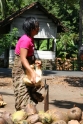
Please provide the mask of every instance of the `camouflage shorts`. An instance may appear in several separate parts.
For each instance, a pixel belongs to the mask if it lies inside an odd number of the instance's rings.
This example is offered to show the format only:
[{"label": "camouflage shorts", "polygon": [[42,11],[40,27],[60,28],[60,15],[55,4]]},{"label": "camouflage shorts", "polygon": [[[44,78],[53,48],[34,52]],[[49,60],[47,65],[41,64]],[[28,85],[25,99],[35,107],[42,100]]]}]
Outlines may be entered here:
[{"label": "camouflage shorts", "polygon": [[19,56],[15,56],[14,65],[12,71],[13,84],[15,97],[15,106],[16,110],[20,110],[21,109],[25,106],[28,104],[26,103],[33,102],[34,103],[30,95],[32,90],[32,88],[25,85],[23,81],[22,82],[22,77],[23,77],[25,73],[24,74],[24,69],[21,63],[20,58]]}]

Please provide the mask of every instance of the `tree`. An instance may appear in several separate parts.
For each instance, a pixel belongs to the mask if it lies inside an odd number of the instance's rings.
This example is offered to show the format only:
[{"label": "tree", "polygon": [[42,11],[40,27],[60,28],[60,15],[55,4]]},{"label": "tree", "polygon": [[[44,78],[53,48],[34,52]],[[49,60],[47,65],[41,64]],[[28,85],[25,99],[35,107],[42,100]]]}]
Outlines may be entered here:
[{"label": "tree", "polygon": [[0,55],[2,55],[4,51],[4,67],[7,67],[8,65],[8,61],[9,63],[8,58],[9,60],[9,56],[8,53],[9,55],[9,50],[10,46],[13,46],[11,45],[15,46],[16,42],[17,42],[18,30],[17,28],[14,28],[10,33],[2,35],[1,37],[0,35]]},{"label": "tree", "polygon": [[83,41],[83,0],[80,0],[80,5],[79,18],[79,47],[82,45]]},{"label": "tree", "polygon": [[6,8],[7,3],[6,0],[0,0],[0,4],[1,8],[2,17],[6,17],[6,11],[7,13]]}]

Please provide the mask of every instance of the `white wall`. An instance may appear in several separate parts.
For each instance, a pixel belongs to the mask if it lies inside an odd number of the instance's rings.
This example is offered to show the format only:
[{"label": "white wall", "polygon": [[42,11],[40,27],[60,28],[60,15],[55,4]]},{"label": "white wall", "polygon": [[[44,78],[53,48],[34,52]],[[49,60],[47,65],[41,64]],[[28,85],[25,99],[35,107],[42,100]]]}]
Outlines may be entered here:
[{"label": "white wall", "polygon": [[[38,50],[34,52],[34,54],[36,58],[45,59],[50,59],[54,60],[55,58],[55,53],[51,51],[40,51]],[[9,63],[12,64],[14,63],[14,56],[15,58],[14,50],[10,50],[9,55]]]},{"label": "white wall", "polygon": [[19,32],[19,36],[20,36],[25,33],[24,32],[22,29],[22,25],[25,18],[29,16],[33,16],[38,18],[40,25],[40,29],[38,35],[35,36],[35,38],[56,38],[57,29],[57,25],[56,27],[55,23],[53,23],[51,19],[46,16],[42,11],[38,11],[37,9],[32,9],[27,11],[19,17],[13,20],[13,22],[11,24],[11,29],[15,27],[18,28]]}]

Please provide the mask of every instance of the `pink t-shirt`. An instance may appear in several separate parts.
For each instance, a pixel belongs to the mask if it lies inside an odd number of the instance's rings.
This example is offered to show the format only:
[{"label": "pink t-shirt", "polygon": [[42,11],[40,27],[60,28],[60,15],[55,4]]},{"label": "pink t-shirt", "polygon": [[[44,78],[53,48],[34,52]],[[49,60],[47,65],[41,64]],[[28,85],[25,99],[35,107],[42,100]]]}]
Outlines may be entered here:
[{"label": "pink t-shirt", "polygon": [[15,54],[20,55],[20,48],[23,48],[28,49],[28,55],[26,56],[30,56],[34,54],[34,42],[33,38],[30,37],[26,35],[23,35],[18,41],[16,45],[15,52]]}]

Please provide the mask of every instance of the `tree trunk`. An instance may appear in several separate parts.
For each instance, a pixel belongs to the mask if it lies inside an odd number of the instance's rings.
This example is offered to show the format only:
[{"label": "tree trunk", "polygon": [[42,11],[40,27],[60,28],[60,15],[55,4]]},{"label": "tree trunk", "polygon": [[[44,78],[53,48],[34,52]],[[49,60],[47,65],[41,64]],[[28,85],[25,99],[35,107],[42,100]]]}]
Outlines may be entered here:
[{"label": "tree trunk", "polygon": [[[79,15],[79,45],[78,49],[79,51],[79,47],[82,45],[83,41],[83,0],[80,0],[80,4],[79,2],[80,6]],[[81,68],[81,61],[79,55],[78,57],[78,69],[80,72]]]},{"label": "tree trunk", "polygon": [[6,49],[4,53],[4,66],[6,69],[9,65],[9,49]]},{"label": "tree trunk", "polygon": [[79,47],[80,47],[83,41],[83,0],[80,0],[80,5],[79,18]]}]

